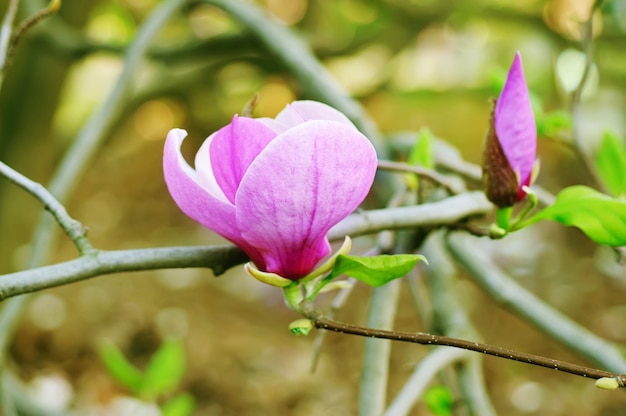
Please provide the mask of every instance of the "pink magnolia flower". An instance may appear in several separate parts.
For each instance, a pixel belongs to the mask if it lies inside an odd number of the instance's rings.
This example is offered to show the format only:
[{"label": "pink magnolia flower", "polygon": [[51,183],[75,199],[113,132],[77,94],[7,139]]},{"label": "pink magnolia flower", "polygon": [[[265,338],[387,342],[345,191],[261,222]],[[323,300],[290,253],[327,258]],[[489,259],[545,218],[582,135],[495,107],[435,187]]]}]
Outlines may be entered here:
[{"label": "pink magnolia flower", "polygon": [[483,157],[483,180],[487,197],[495,204],[501,207],[511,206],[527,194],[522,187],[531,185],[536,154],[536,126],[525,78],[520,54],[517,52],[510,69],[503,89],[495,105]]},{"label": "pink magnolia flower", "polygon": [[294,280],[307,275],[331,251],[327,235],[329,229],[352,212],[365,198],[373,182],[377,161],[375,150],[369,142],[342,113],[324,104],[311,101],[297,101],[290,104],[274,119],[262,118],[234,117],[231,123],[209,136],[200,148],[195,158],[195,170],[183,159],[180,149],[187,132],[175,128],[168,133],[164,151],[164,175],[169,192],[181,210],[194,220],[224,237],[243,249],[259,270]]}]

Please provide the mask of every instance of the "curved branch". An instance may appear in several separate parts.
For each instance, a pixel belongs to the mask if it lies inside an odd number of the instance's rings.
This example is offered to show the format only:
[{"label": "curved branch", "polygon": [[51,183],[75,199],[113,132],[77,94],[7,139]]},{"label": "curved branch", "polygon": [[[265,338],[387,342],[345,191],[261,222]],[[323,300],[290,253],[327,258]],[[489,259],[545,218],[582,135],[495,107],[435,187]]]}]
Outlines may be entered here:
[{"label": "curved branch", "polygon": [[0,175],[4,176],[10,181],[18,186],[39,200],[43,204],[45,209],[50,212],[57,222],[74,243],[80,254],[87,254],[94,250],[86,236],[86,231],[82,224],[70,216],[63,205],[42,185],[31,180],[0,161]]}]

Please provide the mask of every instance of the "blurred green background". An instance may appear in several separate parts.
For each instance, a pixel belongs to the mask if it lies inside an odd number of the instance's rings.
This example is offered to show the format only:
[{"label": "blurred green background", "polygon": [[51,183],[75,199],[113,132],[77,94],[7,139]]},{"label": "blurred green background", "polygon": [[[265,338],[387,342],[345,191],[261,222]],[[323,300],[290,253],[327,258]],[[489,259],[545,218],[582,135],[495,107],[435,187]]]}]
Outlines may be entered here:
[{"label": "blurred green background", "polygon": [[[183,387],[198,399],[198,415],[355,414],[363,340],[329,335],[317,374],[309,374],[313,338],[292,338],[286,326],[296,316],[283,307],[280,292],[257,284],[236,269],[215,280],[206,270],[185,269],[109,276],[38,294],[30,305],[12,348],[13,369],[34,389],[38,380],[54,379],[85,413],[126,393],[108,377],[96,353],[100,340],[111,339],[140,366],[166,337],[184,337],[189,367]],[[363,104],[385,134],[429,127],[435,135],[458,147],[467,160],[478,163],[491,109],[489,99],[497,95],[516,50],[520,50],[539,123],[541,171],[538,183],[554,193],[567,184],[595,184],[569,145],[571,121],[568,117],[572,92],[581,69],[580,22],[588,17],[591,0],[508,1],[398,0],[268,0],[259,3],[277,20],[296,28],[337,81]],[[162,146],[167,130],[177,126],[191,133],[184,150],[192,154],[206,136],[227,123],[258,92],[257,116],[274,116],[287,102],[304,97],[297,82],[263,46],[219,9],[197,3],[170,20],[154,44],[120,116],[71,201],[67,211],[89,228],[89,237],[97,248],[112,249],[224,242],[180,213],[165,190],[161,169]],[[44,21],[22,40],[0,94],[0,159],[31,178],[46,185],[63,154],[91,113],[102,105],[121,70],[124,52],[144,18],[160,2],[152,0],[64,1],[59,14]],[[613,263],[612,252],[594,246],[577,232],[549,224],[485,246],[501,263],[543,299],[600,335],[616,342],[626,342],[626,269]],[[486,358],[487,382],[500,415],[626,415],[626,399],[621,392],[601,392],[586,380]],[[626,127],[626,0],[606,0],[594,17],[593,66],[582,102],[580,126],[585,145],[592,153],[603,131],[610,130],[624,138]],[[468,281],[462,281],[469,310],[487,342],[560,358],[581,361],[518,319],[500,309]],[[0,274],[23,268],[41,206],[28,195],[0,179]],[[426,350],[418,346],[395,345],[390,390],[392,397]],[[362,324],[369,288],[359,287],[340,318]],[[423,330],[407,293],[400,304],[398,329]],[[75,258],[75,249],[66,238],[59,237],[54,261]],[[24,1],[24,9],[40,3]],[[429,414],[422,406],[414,414]]]}]

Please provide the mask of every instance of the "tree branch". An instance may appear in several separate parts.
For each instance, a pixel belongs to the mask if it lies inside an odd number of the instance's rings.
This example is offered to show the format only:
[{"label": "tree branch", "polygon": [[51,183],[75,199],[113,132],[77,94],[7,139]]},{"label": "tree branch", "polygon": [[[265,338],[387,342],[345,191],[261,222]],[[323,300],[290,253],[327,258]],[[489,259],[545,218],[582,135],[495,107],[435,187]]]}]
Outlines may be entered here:
[{"label": "tree branch", "polygon": [[456,261],[469,272],[470,277],[488,294],[497,302],[518,316],[523,318],[550,336],[577,353],[600,366],[622,372],[626,372],[626,361],[616,347],[582,327],[551,307],[524,288],[503,272],[495,265],[490,257],[477,247],[475,238],[462,233],[451,233],[446,240],[448,249]]},{"label": "tree branch", "polygon": [[[164,268],[205,267],[212,268],[217,276],[229,268],[247,261],[245,254],[238,247],[228,246],[173,247],[132,250],[105,251],[93,249],[78,259],[53,265],[7,274],[0,276],[0,300],[10,297],[71,283],[106,274]],[[328,237],[334,241],[342,240],[346,235],[354,236],[374,233],[390,228],[408,228],[429,227],[453,223],[470,216],[481,214],[491,209],[491,205],[478,193],[468,193],[449,198],[435,203],[416,206],[376,210],[351,215],[331,230]]]},{"label": "tree branch", "polygon": [[441,186],[452,194],[457,194],[463,192],[456,183],[450,181],[447,177],[432,169],[425,168],[420,166],[416,166],[406,163],[384,160],[378,160],[378,169],[399,172],[412,173],[422,178],[425,178],[437,185]]},{"label": "tree branch", "polygon": [[497,357],[555,370],[592,379],[609,378],[615,378],[621,387],[626,387],[626,374],[619,374],[578,365],[554,359],[512,350],[497,346],[455,338],[420,332],[413,333],[397,331],[392,331],[362,327],[324,318],[311,303],[305,303],[298,312],[310,320],[316,328],[340,333],[372,338],[386,339],[396,341],[407,342],[435,346],[448,346],[477,352]]},{"label": "tree branch", "polygon": [[49,266],[7,274],[0,278],[0,301],[9,297],[76,282],[89,278],[114,273],[172,268],[203,267],[211,268],[217,276],[229,268],[247,261],[247,256],[239,249],[231,245],[217,246],[175,247],[111,251],[94,251],[77,259]]},{"label": "tree branch", "polygon": [[332,240],[342,239],[346,234],[353,237],[385,230],[392,230],[408,228],[434,227],[453,224],[470,217],[484,215],[492,211],[493,205],[487,201],[482,192],[474,191],[461,194],[432,203],[387,209],[371,210],[351,215],[331,229],[328,236]]},{"label": "tree branch", "polygon": [[81,223],[69,216],[64,206],[42,185],[31,180],[0,161],[0,175],[4,176],[11,182],[15,184],[39,200],[44,205],[44,209],[50,212],[57,222],[74,243],[81,255],[95,251],[86,236],[86,231]]}]

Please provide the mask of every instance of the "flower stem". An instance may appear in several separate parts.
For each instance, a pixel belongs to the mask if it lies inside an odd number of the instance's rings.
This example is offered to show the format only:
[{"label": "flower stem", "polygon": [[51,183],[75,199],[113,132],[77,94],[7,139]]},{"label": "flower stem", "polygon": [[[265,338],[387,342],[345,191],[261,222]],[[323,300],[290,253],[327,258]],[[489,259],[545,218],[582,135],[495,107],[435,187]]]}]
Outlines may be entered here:
[{"label": "flower stem", "polygon": [[498,209],[497,214],[497,223],[498,227],[505,231],[509,231],[512,214],[512,207],[504,207],[506,208],[502,208]]}]

